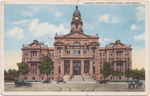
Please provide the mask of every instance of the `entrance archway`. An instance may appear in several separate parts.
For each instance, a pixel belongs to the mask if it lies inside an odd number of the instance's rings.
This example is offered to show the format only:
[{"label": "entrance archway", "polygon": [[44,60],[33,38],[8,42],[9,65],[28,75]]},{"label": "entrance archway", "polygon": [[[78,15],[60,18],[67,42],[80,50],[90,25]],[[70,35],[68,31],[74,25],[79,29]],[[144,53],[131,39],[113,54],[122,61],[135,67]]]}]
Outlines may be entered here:
[{"label": "entrance archway", "polygon": [[81,75],[81,61],[74,61],[73,64],[73,74],[76,75]]}]

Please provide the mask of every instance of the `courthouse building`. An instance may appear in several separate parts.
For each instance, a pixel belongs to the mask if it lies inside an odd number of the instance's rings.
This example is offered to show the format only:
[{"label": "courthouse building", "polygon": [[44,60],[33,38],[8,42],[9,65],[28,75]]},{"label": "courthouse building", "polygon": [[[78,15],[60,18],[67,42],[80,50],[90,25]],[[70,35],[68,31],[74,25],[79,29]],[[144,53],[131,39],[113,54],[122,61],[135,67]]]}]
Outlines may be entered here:
[{"label": "courthouse building", "polygon": [[[112,71],[119,71],[125,73],[125,71],[130,70],[132,67],[132,50],[131,45],[122,44],[120,40],[116,40],[115,42],[109,44],[104,47],[98,47],[100,46],[98,34],[94,35],[86,35],[83,31],[82,29],[83,23],[81,19],[81,14],[79,10],[77,5],[76,8],[73,14],[71,24],[71,28],[70,33],[69,33],[65,35],[60,35],[56,34],[54,38],[55,38],[54,46],[53,48],[49,47],[42,42],[37,41],[39,40],[33,40],[32,44],[24,45],[22,47],[22,62],[23,64],[27,64],[29,68],[29,73],[21,77],[24,79],[29,80],[46,80],[48,76],[41,74],[40,75],[40,70],[38,68],[38,63],[41,62],[41,58],[44,56],[48,56],[50,58],[54,61],[54,69],[49,75],[49,79],[52,80],[57,80],[62,77],[66,75],[70,75],[69,76],[68,80],[71,80],[70,76],[75,75],[81,75],[84,79],[84,75],[88,75],[95,78],[95,80],[99,80],[103,79],[103,77],[101,73],[101,70],[103,70],[103,66],[105,62],[110,62]],[[115,79],[117,78],[111,75],[106,79]],[[123,76],[119,76],[118,79],[126,79],[124,75]]]}]

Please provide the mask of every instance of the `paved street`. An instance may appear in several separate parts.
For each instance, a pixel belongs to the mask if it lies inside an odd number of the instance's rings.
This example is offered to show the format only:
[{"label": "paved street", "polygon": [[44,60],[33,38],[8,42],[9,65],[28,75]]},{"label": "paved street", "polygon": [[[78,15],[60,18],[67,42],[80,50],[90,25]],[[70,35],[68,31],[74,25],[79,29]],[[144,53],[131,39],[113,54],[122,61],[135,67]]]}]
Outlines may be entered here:
[{"label": "paved street", "polygon": [[134,92],[134,91],[138,92],[136,91],[140,92],[145,90],[141,88],[137,89],[132,89],[134,88],[129,89],[127,88],[127,84],[125,83],[117,83],[101,84],[83,84],[85,83],[81,84],[73,84],[65,83],[67,84],[62,83],[58,84],[57,83],[49,84],[44,84],[40,82],[35,82],[37,83],[32,83],[33,85],[33,87],[22,86],[17,88],[18,87],[15,87],[13,83],[5,83],[4,88],[5,86],[5,91],[16,91],[14,92],[19,91],[17,92],[22,91],[55,91],[59,92],[62,91],[60,92],[65,91],[63,92],[67,91],[66,92],[72,91],[83,92],[89,91],[90,92],[101,92],[108,91],[106,92],[110,91],[117,92],[121,91],[128,92]]}]

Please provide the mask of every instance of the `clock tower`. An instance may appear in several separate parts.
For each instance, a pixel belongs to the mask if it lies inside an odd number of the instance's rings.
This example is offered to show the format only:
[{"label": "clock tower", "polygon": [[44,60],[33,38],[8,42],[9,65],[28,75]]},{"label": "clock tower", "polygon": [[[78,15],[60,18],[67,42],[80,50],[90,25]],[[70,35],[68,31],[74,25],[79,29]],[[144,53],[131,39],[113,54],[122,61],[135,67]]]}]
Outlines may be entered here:
[{"label": "clock tower", "polygon": [[82,28],[83,24],[81,20],[81,15],[79,9],[78,11],[78,6],[76,6],[76,10],[74,11],[71,23],[71,32],[82,32],[83,34],[83,32]]}]

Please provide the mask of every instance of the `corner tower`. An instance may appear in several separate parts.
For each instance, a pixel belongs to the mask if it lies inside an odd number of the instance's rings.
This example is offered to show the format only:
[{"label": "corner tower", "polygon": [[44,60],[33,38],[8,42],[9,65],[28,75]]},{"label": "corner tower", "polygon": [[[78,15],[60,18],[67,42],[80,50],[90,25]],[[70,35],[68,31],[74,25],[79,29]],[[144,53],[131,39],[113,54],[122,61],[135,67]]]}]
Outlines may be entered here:
[{"label": "corner tower", "polygon": [[72,20],[71,23],[71,31],[69,32],[77,32],[75,31],[80,32],[82,32],[83,34],[83,32],[82,28],[83,24],[81,20],[81,15],[79,9],[78,11],[78,6],[76,6],[76,8],[73,14]]}]

